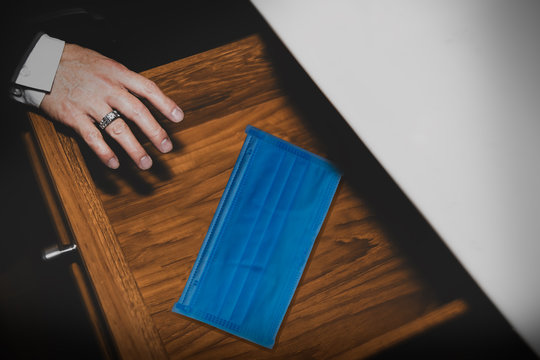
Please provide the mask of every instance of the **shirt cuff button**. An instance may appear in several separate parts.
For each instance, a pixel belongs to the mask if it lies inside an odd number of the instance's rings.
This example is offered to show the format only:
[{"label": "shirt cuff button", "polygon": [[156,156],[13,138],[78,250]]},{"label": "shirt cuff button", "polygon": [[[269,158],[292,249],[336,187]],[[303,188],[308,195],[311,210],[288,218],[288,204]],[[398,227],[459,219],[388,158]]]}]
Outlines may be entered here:
[{"label": "shirt cuff button", "polygon": [[14,86],[10,89],[11,94],[16,97],[21,97],[23,93],[22,89],[20,87]]}]

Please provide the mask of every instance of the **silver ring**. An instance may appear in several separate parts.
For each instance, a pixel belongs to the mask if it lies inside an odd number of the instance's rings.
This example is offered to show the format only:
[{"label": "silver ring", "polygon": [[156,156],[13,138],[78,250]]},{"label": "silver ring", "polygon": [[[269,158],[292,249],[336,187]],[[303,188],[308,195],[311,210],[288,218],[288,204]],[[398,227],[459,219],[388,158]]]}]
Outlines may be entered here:
[{"label": "silver ring", "polygon": [[98,124],[99,128],[102,130],[103,130],[116,119],[122,116],[120,114],[117,110],[112,110],[112,111],[105,115],[102,119]]}]

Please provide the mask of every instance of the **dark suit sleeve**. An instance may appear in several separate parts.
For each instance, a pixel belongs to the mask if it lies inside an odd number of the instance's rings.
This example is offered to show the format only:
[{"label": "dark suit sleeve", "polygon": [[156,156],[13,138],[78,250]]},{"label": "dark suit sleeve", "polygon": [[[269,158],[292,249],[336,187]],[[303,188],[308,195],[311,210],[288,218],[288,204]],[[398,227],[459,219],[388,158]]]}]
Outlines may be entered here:
[{"label": "dark suit sleeve", "polygon": [[5,40],[4,43],[5,48],[3,52],[2,71],[2,85],[3,97],[7,96],[9,90],[14,79],[15,74],[19,68],[24,62],[29,53],[41,35],[41,30],[39,25],[30,23],[21,13],[12,13],[7,11],[2,14],[2,33]]},{"label": "dark suit sleeve", "polygon": [[37,31],[33,33],[33,35],[29,33],[26,37],[22,38],[17,44],[13,44],[13,48],[12,53],[13,54],[12,61],[14,62],[9,65],[9,69],[5,69],[11,72],[11,78],[9,78],[9,82],[14,82],[18,73],[19,73],[21,67],[24,63],[35,46],[38,41],[45,32]]},{"label": "dark suit sleeve", "polygon": [[85,43],[85,37],[91,37],[96,29],[101,29],[93,19],[93,12],[87,11],[88,7],[84,7],[85,3],[73,1],[68,4],[50,4],[46,2],[39,7],[32,7],[23,1],[14,1],[19,4],[9,10],[2,12],[2,35],[4,39],[3,43],[6,48],[2,51],[3,56],[2,69],[2,89],[8,91],[11,87],[17,70],[23,63],[40,36],[44,33],[56,38],[69,42],[77,42],[84,46],[93,45]]}]

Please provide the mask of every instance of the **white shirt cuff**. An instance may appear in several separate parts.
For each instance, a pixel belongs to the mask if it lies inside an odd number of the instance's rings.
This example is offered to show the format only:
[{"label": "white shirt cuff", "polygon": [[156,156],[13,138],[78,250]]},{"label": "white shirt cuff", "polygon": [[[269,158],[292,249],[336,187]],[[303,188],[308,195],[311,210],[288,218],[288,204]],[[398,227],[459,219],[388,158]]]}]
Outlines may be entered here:
[{"label": "white shirt cuff", "polygon": [[36,90],[27,88],[17,88],[16,90],[12,90],[12,98],[15,100],[24,104],[33,106],[37,108],[39,107],[43,99],[46,94],[46,92],[40,90]]},{"label": "white shirt cuff", "polygon": [[63,40],[56,39],[44,34],[37,42],[21,69],[15,83],[23,86],[48,92],[51,90],[55,75],[61,58],[65,43]]},{"label": "white shirt cuff", "polygon": [[66,42],[43,34],[36,43],[19,72],[15,81],[16,87],[12,92],[12,97],[16,100],[23,103],[39,107],[43,98],[52,88],[53,83],[64,48]]}]

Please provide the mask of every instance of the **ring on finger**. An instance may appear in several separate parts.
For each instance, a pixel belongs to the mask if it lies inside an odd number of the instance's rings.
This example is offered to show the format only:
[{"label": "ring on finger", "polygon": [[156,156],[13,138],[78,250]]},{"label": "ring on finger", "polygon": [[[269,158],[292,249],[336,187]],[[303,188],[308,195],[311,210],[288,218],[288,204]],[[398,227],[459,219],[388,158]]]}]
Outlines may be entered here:
[{"label": "ring on finger", "polygon": [[106,114],[98,124],[98,127],[102,130],[103,130],[115,120],[121,117],[121,114],[116,110],[112,110],[112,111]]}]

